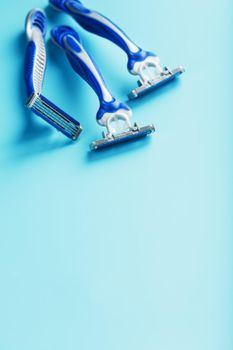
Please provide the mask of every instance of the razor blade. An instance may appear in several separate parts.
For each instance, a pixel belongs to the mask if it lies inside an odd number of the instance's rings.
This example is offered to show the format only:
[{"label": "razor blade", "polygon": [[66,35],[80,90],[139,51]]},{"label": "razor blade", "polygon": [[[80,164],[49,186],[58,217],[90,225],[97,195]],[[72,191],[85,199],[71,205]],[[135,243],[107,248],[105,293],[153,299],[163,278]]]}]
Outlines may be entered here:
[{"label": "razor blade", "polygon": [[156,78],[144,83],[140,80],[138,81],[138,85],[139,85],[136,89],[132,90],[128,97],[131,100],[138,98],[149,92],[158,88],[177,78],[179,76],[185,72],[185,69],[181,66],[177,68],[172,70],[169,67],[165,66],[164,69]]},{"label": "razor blade", "polygon": [[28,102],[26,106],[34,113],[69,138],[73,140],[77,140],[83,129],[82,128],[79,122],[74,119],[42,95],[34,95]]},{"label": "razor blade", "polygon": [[26,31],[28,42],[25,59],[25,66],[24,73],[28,99],[26,105],[29,109],[59,131],[72,140],[76,140],[82,131],[82,128],[79,122],[70,116],[46,98],[41,94],[46,65],[46,57],[45,40],[47,21],[44,11],[40,9],[34,9],[29,12],[26,21]]},{"label": "razor blade", "polygon": [[115,145],[132,141],[136,140],[140,138],[143,138],[155,132],[155,128],[154,125],[151,125],[140,127],[135,123],[131,130],[127,131],[117,134],[112,134],[110,135],[103,133],[103,138],[99,140],[95,141],[93,141],[90,147],[92,151],[95,151],[111,147]]}]

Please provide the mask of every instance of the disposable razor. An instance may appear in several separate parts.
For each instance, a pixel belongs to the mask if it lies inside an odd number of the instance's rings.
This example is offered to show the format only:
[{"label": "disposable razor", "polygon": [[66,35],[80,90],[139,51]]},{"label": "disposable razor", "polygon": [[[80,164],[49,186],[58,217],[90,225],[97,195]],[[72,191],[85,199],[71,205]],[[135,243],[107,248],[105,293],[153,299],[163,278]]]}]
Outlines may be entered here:
[{"label": "disposable razor", "polygon": [[79,35],[71,28],[66,26],[61,26],[52,30],[51,34],[53,40],[58,46],[64,50],[71,65],[77,74],[79,74],[92,88],[98,97],[100,103],[100,107],[97,113],[97,121],[99,125],[106,128],[108,131],[103,133],[103,138],[99,140],[92,142],[91,147],[92,150],[98,150],[124,142],[143,137],[154,132],[155,128],[151,125],[140,127],[136,124],[131,124],[132,111],[126,104],[122,103],[114,98],[107,87],[105,82],[102,76],[94,62],[82,45]]},{"label": "disposable razor", "polygon": [[151,52],[143,50],[139,47],[115,24],[106,17],[99,13],[86,8],[79,0],[49,0],[50,3],[55,9],[63,11],[70,15],[86,30],[111,41],[122,49],[128,55],[128,70],[131,74],[139,76],[138,87],[131,91],[128,95],[129,99],[135,99],[154,89],[155,89],[171,81],[180,75],[186,70],[181,66],[174,69],[167,67],[162,68],[159,57]]},{"label": "disposable razor", "polygon": [[76,140],[80,134],[82,130],[80,123],[66,113],[51,102],[41,94],[46,65],[46,57],[45,40],[47,22],[45,14],[41,9],[34,9],[29,12],[26,21],[26,32],[28,40],[25,61],[25,81],[27,93],[27,101],[26,106],[36,114],[65,135],[72,140]]}]

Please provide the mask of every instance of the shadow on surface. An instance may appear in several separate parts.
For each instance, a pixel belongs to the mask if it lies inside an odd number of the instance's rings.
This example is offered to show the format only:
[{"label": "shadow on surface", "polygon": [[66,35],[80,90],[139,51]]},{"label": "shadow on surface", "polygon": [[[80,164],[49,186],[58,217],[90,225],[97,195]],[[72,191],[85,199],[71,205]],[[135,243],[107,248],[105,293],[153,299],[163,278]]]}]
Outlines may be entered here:
[{"label": "shadow on surface", "polygon": [[66,14],[61,11],[59,11],[54,8],[50,5],[47,5],[44,10],[47,16],[49,22],[53,24],[53,25],[57,25],[61,22],[61,18],[63,20],[68,17]]},{"label": "shadow on surface", "polygon": [[40,140],[40,142],[35,142],[30,143],[30,146],[26,144],[25,144],[16,150],[14,150],[14,155],[13,153],[12,159],[16,160],[22,162],[20,161],[26,160],[37,155],[42,155],[48,152],[52,153],[53,152],[59,149],[61,150],[62,149],[68,146],[74,145],[73,141],[61,140],[47,139],[45,143],[44,140]]}]

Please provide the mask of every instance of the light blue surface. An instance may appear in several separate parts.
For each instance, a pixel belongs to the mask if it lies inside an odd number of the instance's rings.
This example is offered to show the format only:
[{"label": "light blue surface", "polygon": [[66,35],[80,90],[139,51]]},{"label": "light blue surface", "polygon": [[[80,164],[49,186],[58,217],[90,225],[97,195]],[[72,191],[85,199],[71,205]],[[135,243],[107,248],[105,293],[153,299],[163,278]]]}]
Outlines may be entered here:
[{"label": "light blue surface", "polygon": [[[153,122],[157,125],[157,134],[151,139],[96,154],[90,154],[87,149],[90,142],[100,136],[101,130],[94,121],[99,102],[91,89],[74,74],[63,53],[48,42],[48,65],[44,90],[44,95],[74,116],[78,116],[85,130],[78,144],[67,145],[63,138],[25,110],[22,65],[25,46],[23,28],[25,15],[34,6],[46,6],[46,1],[26,0],[17,3],[1,2],[1,75],[0,196],[1,200],[0,277],[0,350],[62,350],[67,349],[94,350],[231,350],[233,346],[232,331],[232,186],[232,48],[231,1],[170,0],[166,1],[106,1],[88,0],[85,4],[106,14],[124,28],[143,48],[156,51],[164,63],[174,67],[183,63],[187,71],[180,81],[164,88],[140,102],[131,104],[136,120],[146,124]],[[135,79],[127,73],[125,56],[117,47],[80,29],[85,45],[91,49],[113,93],[122,99],[135,84]],[[72,19],[49,10],[50,24],[70,24],[78,28]]]}]

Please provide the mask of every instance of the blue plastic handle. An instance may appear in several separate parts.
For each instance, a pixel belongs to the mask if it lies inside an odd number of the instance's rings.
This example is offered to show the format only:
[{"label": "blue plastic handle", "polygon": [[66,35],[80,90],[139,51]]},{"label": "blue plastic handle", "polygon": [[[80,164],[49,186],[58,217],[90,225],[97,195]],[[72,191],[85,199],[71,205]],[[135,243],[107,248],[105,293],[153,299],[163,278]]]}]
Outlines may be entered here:
[{"label": "blue plastic handle", "polygon": [[128,70],[131,72],[135,64],[135,63],[143,61],[149,56],[157,56],[153,53],[149,52],[143,50],[134,43],[119,27],[106,17],[99,13],[86,8],[79,0],[49,0],[50,4],[57,9],[67,13],[73,17],[84,29],[90,32],[107,39],[111,41],[121,48],[128,56]]},{"label": "blue plastic handle", "polygon": [[99,99],[100,104],[100,108],[97,114],[97,121],[103,118],[104,114],[109,113],[113,113],[123,108],[128,110],[128,107],[116,100],[112,95],[108,89],[103,78],[96,65],[90,56],[86,51],[82,45],[80,38],[76,31],[71,28],[67,26],[60,26],[53,29],[51,33],[52,38],[55,43],[64,50],[66,54],[71,65],[77,74],[78,74],[90,85],[97,95]]},{"label": "blue plastic handle", "polygon": [[40,94],[42,86],[46,64],[46,58],[44,38],[46,34],[47,20],[44,11],[40,9],[34,9],[29,12],[26,21],[26,32],[28,43],[26,50],[25,58],[24,73],[25,85],[26,83],[27,96],[29,97],[33,94]]}]

